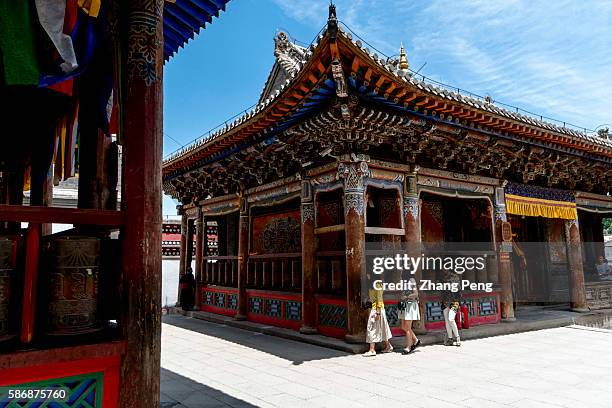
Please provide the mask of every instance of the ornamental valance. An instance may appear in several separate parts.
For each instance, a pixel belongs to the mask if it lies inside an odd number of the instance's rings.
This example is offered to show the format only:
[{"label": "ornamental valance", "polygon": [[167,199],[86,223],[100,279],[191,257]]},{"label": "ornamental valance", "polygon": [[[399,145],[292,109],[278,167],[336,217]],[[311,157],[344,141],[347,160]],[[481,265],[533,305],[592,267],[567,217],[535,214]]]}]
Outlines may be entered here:
[{"label": "ornamental valance", "polygon": [[577,219],[577,212],[574,192],[569,191],[554,189],[522,184],[508,182],[505,188],[505,194],[506,210],[508,214],[528,216],[539,216],[548,218],[571,219]]}]

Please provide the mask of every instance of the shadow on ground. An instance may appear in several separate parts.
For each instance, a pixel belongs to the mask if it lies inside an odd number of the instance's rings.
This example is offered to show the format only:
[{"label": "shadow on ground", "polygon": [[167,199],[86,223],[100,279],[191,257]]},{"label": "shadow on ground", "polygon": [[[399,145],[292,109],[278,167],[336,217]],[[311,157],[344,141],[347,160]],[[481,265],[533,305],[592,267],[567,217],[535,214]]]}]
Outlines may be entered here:
[{"label": "shadow on ground", "polygon": [[273,336],[249,331],[220,324],[208,322],[179,315],[167,315],[162,317],[162,322],[168,324],[185,329],[200,333],[268,353],[287,360],[292,361],[294,365],[298,365],[306,361],[318,360],[339,357],[349,355],[344,352]]},{"label": "shadow on ground", "polygon": [[245,401],[232,397],[232,396],[163,368],[161,368],[160,377],[161,386],[160,399],[160,408],[201,408],[208,407],[212,408],[221,407],[242,407],[246,408],[255,406]]}]

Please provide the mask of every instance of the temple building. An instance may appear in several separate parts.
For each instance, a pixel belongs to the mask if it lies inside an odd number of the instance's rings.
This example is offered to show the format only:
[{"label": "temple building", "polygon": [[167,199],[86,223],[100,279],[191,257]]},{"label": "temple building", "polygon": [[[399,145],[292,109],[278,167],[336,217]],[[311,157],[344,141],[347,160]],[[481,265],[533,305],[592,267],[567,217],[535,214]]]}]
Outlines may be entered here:
[{"label": "temple building", "polygon": [[[193,260],[195,255],[195,245],[196,243],[193,223],[182,226],[182,220],[180,217],[164,217],[162,224],[162,305],[169,307],[174,306],[178,300],[179,271],[184,271],[187,265],[195,267]],[[205,235],[207,251],[207,256],[217,256],[217,245],[218,241],[216,231],[217,229],[214,221],[208,221]],[[190,228],[191,233],[186,240],[182,240],[182,228]],[[181,260],[181,250],[186,253],[186,248],[191,248],[191,251],[187,253],[183,264]],[[181,244],[186,245],[182,250]]]},{"label": "temple building", "polygon": [[[174,154],[163,162],[163,191],[179,200],[183,224],[182,249],[189,248],[188,237],[195,231],[195,271],[198,288],[197,307],[203,311],[361,342],[366,322],[360,277],[365,273],[365,242],[489,242],[495,254],[473,280],[494,282],[494,292],[463,291],[463,302],[468,306],[471,324],[492,324],[515,319],[515,302],[555,303],[578,311],[610,306],[612,282],[599,281],[594,268],[599,256],[604,254],[602,219],[612,215],[612,141],[497,106],[490,97],[480,99],[434,84],[410,70],[403,46],[397,59],[382,58],[340,27],[332,4],[326,28],[308,49],[291,42],[287,33],[279,32],[274,39],[276,60],[256,107],[219,131]],[[420,332],[444,327],[437,291],[422,293]],[[389,322],[397,333],[397,298],[386,301]],[[215,224],[216,240],[205,239],[204,228]],[[181,273],[192,255],[184,249],[181,253]],[[555,244],[548,246],[530,246],[533,241]],[[212,243],[218,248],[213,256],[207,249]]]}]

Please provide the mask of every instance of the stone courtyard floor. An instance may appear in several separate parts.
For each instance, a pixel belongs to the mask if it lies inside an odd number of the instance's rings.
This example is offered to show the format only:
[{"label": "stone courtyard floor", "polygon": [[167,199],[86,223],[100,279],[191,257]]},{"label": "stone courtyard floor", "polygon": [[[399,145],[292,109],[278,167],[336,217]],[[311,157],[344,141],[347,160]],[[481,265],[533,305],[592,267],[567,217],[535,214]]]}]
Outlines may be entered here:
[{"label": "stone courtyard floor", "polygon": [[404,356],[399,353],[383,354],[369,358],[312,345],[176,315],[164,316],[162,331],[161,407],[165,408],[232,407],[472,407],[612,407],[612,330],[573,326],[465,341],[460,348],[437,345],[420,347],[413,355]]}]

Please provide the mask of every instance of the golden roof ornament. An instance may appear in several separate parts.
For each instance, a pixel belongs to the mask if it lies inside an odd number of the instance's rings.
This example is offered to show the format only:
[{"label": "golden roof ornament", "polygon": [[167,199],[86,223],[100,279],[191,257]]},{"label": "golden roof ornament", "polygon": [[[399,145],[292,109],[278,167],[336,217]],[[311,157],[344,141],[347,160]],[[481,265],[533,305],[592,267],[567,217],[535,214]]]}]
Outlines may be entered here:
[{"label": "golden roof ornament", "polygon": [[399,55],[399,68],[404,71],[407,71],[409,68],[409,66],[406,53],[402,43],[401,43]]}]

